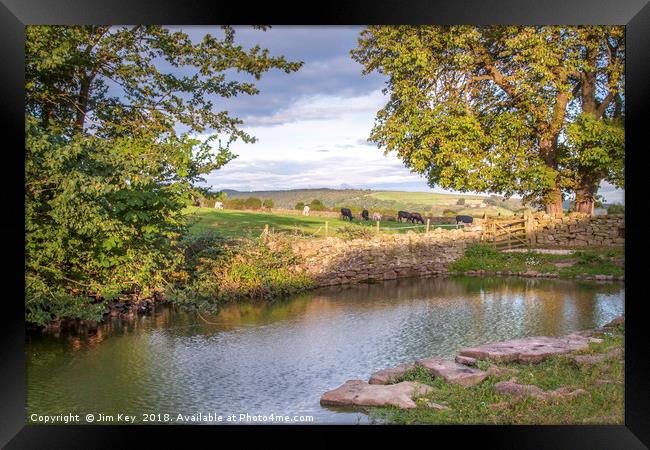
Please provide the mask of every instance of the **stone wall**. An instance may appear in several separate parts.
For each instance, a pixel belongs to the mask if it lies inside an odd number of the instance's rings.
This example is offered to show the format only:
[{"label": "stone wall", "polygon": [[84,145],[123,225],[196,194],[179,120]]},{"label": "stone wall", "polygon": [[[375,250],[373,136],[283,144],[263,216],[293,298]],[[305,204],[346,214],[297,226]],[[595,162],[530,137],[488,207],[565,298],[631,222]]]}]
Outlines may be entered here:
[{"label": "stone wall", "polygon": [[533,216],[535,236],[533,242],[537,245],[548,247],[577,247],[600,246],[608,247],[623,246],[625,242],[624,235],[624,228],[625,224],[624,215],[611,215],[590,217],[582,214],[574,213],[562,217],[554,218],[545,214],[537,214]]},{"label": "stone wall", "polygon": [[463,256],[466,247],[480,239],[480,230],[467,228],[450,230],[434,229],[430,233],[382,234],[369,239],[344,240],[336,237],[313,239],[296,239],[291,242],[292,251],[304,259],[302,267],[316,282],[320,286],[377,281],[416,276],[423,276],[446,273],[449,264]]},{"label": "stone wall", "polygon": [[[449,264],[462,257],[467,247],[481,240],[481,223],[475,226],[455,229],[434,228],[430,233],[380,234],[372,237],[347,240],[338,237],[318,238],[292,238],[290,243],[293,253],[301,257],[303,262],[298,269],[307,272],[315,281],[317,286],[321,286],[379,281],[408,277],[433,275],[447,273]],[[533,215],[534,244],[543,247],[620,246],[624,245],[624,215],[615,215],[591,217],[577,214],[556,218],[542,214]]]}]

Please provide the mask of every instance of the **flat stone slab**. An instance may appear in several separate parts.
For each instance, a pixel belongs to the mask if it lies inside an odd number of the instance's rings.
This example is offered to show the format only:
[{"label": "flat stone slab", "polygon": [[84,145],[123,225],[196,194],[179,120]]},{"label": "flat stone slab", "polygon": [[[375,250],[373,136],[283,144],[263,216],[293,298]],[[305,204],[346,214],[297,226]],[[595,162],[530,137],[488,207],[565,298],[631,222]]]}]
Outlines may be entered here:
[{"label": "flat stone slab", "polygon": [[578,396],[586,393],[586,391],[582,389],[571,389],[566,387],[562,387],[551,391],[546,391],[534,385],[527,385],[519,384],[512,380],[510,381],[504,381],[496,383],[494,387],[495,393],[509,396],[519,399],[527,397],[532,397],[541,400],[574,398]]},{"label": "flat stone slab", "polygon": [[416,365],[426,368],[435,377],[443,378],[447,382],[461,385],[467,387],[481,383],[488,375],[486,372],[476,369],[451,361],[445,360],[438,358],[416,360]]},{"label": "flat stone slab", "polygon": [[369,380],[369,384],[374,384],[385,385],[390,383],[404,375],[407,371],[413,369],[416,365],[411,363],[412,364],[402,364],[392,368],[383,369],[372,374]]},{"label": "flat stone slab", "polygon": [[609,360],[619,358],[623,356],[622,350],[619,347],[609,352],[603,354],[581,355],[577,355],[572,358],[578,366],[583,367],[590,367]]},{"label": "flat stone slab", "polygon": [[404,409],[411,409],[416,408],[416,403],[412,398],[425,395],[432,391],[431,387],[418,382],[407,381],[389,385],[385,385],[369,384],[362,380],[348,380],[341,386],[333,390],[328,391],[321,396],[320,402],[322,405],[339,406],[387,406],[391,405]]},{"label": "flat stone slab", "polygon": [[588,348],[589,344],[589,337],[578,334],[573,334],[561,337],[532,337],[492,343],[470,348],[465,348],[458,352],[458,355],[482,360],[503,361],[508,361],[524,363],[533,363],[540,362],[551,356]]}]

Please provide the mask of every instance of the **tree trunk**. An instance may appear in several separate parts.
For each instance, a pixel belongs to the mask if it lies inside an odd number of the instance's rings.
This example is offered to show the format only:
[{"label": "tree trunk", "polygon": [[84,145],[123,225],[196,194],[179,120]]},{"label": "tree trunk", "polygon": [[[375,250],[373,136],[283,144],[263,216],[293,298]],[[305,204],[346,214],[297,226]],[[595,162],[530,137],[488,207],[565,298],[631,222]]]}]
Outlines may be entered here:
[{"label": "tree trunk", "polygon": [[579,188],[575,192],[575,211],[586,214],[593,215],[594,213],[594,202],[599,183],[591,179],[584,179]]},{"label": "tree trunk", "polygon": [[89,76],[87,76],[82,78],[81,82],[80,91],[77,102],[77,113],[75,121],[75,130],[78,132],[83,132],[84,125],[87,111],[88,100],[90,85],[93,79]]},{"label": "tree trunk", "polygon": [[555,188],[548,194],[545,200],[545,212],[550,215],[554,216],[563,215],[562,196],[560,188]]},{"label": "tree trunk", "polygon": [[[543,200],[546,213],[553,216],[563,214],[562,201],[562,194],[560,188],[556,185],[545,196]],[[546,139],[542,138],[540,141],[540,153],[547,166],[557,171],[556,153],[557,147],[557,135],[551,139]]]}]

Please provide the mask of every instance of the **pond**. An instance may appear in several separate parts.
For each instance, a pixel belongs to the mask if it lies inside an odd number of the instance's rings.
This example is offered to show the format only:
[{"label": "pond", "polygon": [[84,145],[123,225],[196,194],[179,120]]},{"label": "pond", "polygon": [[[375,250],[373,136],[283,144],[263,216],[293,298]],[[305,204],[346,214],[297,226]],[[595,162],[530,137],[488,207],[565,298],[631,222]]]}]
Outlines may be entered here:
[{"label": "pond", "polygon": [[154,314],[130,320],[112,318],[92,333],[54,336],[35,332],[27,333],[27,412],[39,414],[94,413],[135,415],[142,424],[142,414],[181,414],[191,423],[191,416],[249,414],[252,423],[257,415],[313,416],[313,423],[365,423],[368,419],[364,412],[329,409],[319,406],[320,395],[350,379],[367,379],[373,371],[430,356],[453,357],[459,348],[507,339],[538,335],[555,336],[602,325],[624,312],[624,284],[532,279],[457,277],[449,278],[406,279],[376,284],[326,288],[271,303],[247,303],[228,305],[217,314],[203,317],[160,306]]}]

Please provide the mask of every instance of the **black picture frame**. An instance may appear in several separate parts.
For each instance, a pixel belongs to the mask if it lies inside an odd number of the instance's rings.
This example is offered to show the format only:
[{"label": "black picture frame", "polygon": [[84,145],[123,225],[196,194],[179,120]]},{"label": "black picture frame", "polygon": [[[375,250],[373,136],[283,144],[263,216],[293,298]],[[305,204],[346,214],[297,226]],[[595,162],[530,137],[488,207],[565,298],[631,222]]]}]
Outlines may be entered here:
[{"label": "black picture frame", "polygon": [[650,360],[645,352],[646,330],[642,284],[645,269],[643,252],[648,242],[643,230],[643,155],[646,148],[644,115],[650,95],[650,5],[647,0],[497,0],[398,1],[384,0],[303,4],[268,2],[255,6],[243,2],[227,4],[206,0],[185,3],[171,0],[0,0],[0,31],[1,35],[0,104],[4,170],[2,194],[6,213],[1,223],[7,264],[2,273],[5,296],[2,306],[0,377],[1,404],[0,413],[0,444],[9,448],[120,448],[129,444],[137,433],[171,442],[171,434],[207,434],[206,439],[222,439],[224,434],[235,434],[246,443],[252,428],[275,436],[287,430],[286,426],[199,427],[187,426],[33,426],[25,424],[25,378],[24,269],[20,262],[24,252],[24,26],[35,24],[122,24],[151,23],[187,25],[232,24],[322,25],[389,24],[559,24],[564,25],[609,24],[626,25],[626,223],[626,315],[625,426],[446,426],[380,427],[290,426],[291,441],[308,445],[315,442],[337,444],[343,441],[331,435],[333,431],[346,431],[346,443],[388,433],[405,432],[411,445],[440,444],[448,437],[453,442],[491,448],[646,448],[650,443]]}]

